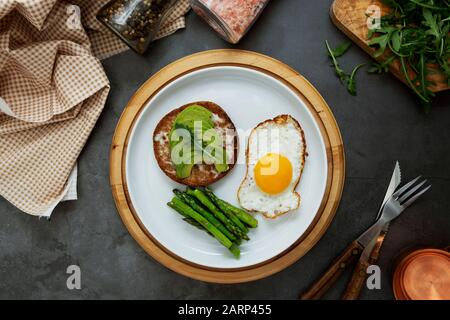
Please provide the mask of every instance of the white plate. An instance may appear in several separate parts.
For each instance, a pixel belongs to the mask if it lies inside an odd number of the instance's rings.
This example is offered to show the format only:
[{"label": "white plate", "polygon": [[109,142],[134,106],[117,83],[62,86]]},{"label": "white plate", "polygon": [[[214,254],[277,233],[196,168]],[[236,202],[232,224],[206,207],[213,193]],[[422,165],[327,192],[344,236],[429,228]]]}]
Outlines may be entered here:
[{"label": "white plate", "polygon": [[[325,145],[316,121],[303,101],[288,87],[278,80],[258,71],[241,67],[213,67],[190,73],[174,81],[166,86],[148,102],[132,129],[126,155],[126,181],[131,201],[139,218],[147,230],[161,245],[174,254],[190,262],[211,268],[239,268],[251,266],[266,261],[283,252],[298,240],[311,224],[320,206],[325,191],[328,168]],[[259,227],[251,230],[249,235],[251,239],[241,245],[241,258],[236,259],[214,239],[183,221],[166,203],[173,197],[172,189],[180,186],[167,177],[160,169],[153,154],[152,134],[159,120],[170,111],[187,103],[202,100],[213,101],[222,107],[228,114],[237,128],[247,130],[254,127],[260,122],[282,114],[289,114],[299,121],[305,133],[308,154],[302,179],[297,189],[300,193],[302,201],[299,209],[291,212],[275,220],[268,220],[257,214]],[[226,177],[212,186],[213,190],[222,198],[237,205],[237,189],[245,174],[245,164],[237,164]],[[245,155],[246,141],[239,141],[240,147],[239,151],[240,163]]]}]

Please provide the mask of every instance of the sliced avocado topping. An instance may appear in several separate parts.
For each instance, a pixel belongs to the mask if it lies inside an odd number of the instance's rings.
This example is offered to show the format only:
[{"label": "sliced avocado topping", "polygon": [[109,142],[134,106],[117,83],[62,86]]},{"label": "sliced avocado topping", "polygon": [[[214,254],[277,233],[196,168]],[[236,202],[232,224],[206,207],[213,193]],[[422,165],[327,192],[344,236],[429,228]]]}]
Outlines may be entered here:
[{"label": "sliced avocado topping", "polygon": [[[217,131],[213,132],[208,132],[208,130],[214,130],[214,122],[212,119],[212,112],[201,106],[194,104],[186,108],[178,114],[173,124],[170,134],[170,148],[172,160],[175,166],[177,177],[181,179],[188,178],[191,174],[193,166],[197,163],[201,163],[205,158],[210,163],[214,163],[216,171],[221,173],[230,169],[226,161],[226,152],[224,148],[214,147],[223,145],[222,138],[218,135]],[[173,150],[177,156],[181,156],[184,161],[174,161],[173,154]],[[205,136],[205,132],[207,136],[213,135],[215,138],[206,141]],[[190,155],[183,154],[184,150],[189,150]],[[178,129],[185,129],[180,136]]]}]

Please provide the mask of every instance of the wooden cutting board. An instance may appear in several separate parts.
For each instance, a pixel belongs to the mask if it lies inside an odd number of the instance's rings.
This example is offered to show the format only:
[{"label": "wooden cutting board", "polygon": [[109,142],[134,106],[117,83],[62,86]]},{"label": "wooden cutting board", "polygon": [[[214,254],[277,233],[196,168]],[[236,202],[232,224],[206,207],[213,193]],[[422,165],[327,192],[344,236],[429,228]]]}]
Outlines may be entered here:
[{"label": "wooden cutting board", "polygon": [[[380,0],[335,0],[331,6],[330,15],[334,24],[356,44],[372,56],[375,49],[369,47],[367,38],[368,30],[367,22],[368,18],[366,12],[371,5],[377,5],[381,10],[381,16],[382,16],[389,12],[389,8],[383,4]],[[429,87],[434,92],[444,91],[450,88],[447,83],[445,76],[437,73],[427,78],[436,84]],[[391,65],[390,70],[397,78],[406,83],[406,81],[400,68],[400,64],[398,60],[395,60]],[[383,55],[375,60],[382,61],[387,57]],[[411,78],[415,75],[411,72]]]}]

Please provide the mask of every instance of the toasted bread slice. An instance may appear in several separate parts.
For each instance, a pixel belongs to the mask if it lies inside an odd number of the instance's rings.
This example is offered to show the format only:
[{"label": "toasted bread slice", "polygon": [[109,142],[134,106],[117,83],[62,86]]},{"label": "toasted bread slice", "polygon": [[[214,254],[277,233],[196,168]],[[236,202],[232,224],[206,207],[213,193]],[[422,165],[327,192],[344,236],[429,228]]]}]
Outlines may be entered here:
[{"label": "toasted bread slice", "polygon": [[[168,177],[177,182],[185,185],[194,187],[203,186],[207,186],[221,179],[231,171],[237,161],[238,151],[238,139],[235,126],[229,117],[223,109],[215,103],[206,101],[192,102],[172,111],[162,118],[156,127],[153,134],[153,142],[154,154],[160,168]],[[202,164],[195,165],[189,177],[184,179],[179,179],[176,175],[175,167],[171,160],[171,155],[169,143],[169,134],[176,117],[184,109],[194,104],[199,105],[209,110],[213,113],[213,120],[215,124],[215,128],[221,135],[226,146],[227,155],[231,160],[229,164],[229,168],[226,172],[218,173],[215,169],[214,165]],[[224,139],[227,132],[235,137]]]}]

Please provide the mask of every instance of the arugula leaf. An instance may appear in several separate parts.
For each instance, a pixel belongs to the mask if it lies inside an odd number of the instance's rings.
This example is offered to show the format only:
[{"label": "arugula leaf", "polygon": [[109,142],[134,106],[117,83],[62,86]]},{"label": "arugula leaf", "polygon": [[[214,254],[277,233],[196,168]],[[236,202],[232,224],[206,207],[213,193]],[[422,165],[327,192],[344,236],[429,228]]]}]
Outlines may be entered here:
[{"label": "arugula leaf", "polygon": [[356,79],[355,77],[357,72],[361,67],[365,65],[366,64],[360,64],[356,66],[351,73],[349,79],[348,77],[347,85],[347,89],[350,94],[354,96],[358,95],[357,94],[356,89]]},{"label": "arugula leaf", "polygon": [[413,91],[421,98],[423,102],[428,103],[429,103],[429,100],[422,94],[418,91],[417,87],[413,82],[410,77],[407,69],[404,57],[400,57],[401,64],[404,75],[407,82]]},{"label": "arugula leaf", "polygon": [[393,33],[396,29],[392,27],[383,27],[385,28],[376,29],[375,32],[383,34],[379,36],[374,38],[373,38],[368,42],[369,46],[378,46],[378,50],[374,53],[374,57],[378,57],[382,55],[385,51],[387,47]]},{"label": "arugula leaf", "polygon": [[444,73],[447,78],[447,84],[450,88],[450,66],[448,62],[444,60],[440,60],[439,63]]},{"label": "arugula leaf", "polygon": [[330,57],[332,54],[335,58],[340,57],[346,53],[350,48],[352,45],[352,43],[348,41],[346,42],[345,42],[333,49],[330,49],[331,53],[331,54],[329,53]]},{"label": "arugula leaf", "polygon": [[[417,0],[408,0],[411,2],[421,7],[427,8],[435,10],[445,10],[445,8],[443,7],[438,7],[433,5],[434,1],[427,1],[431,3],[425,3],[421,1]],[[445,4],[445,0],[443,1]],[[448,7],[448,4],[447,5]]]},{"label": "arugula leaf", "polygon": [[336,58],[342,55],[348,50],[350,46],[346,43],[343,44],[334,49],[331,48],[327,40],[325,41],[328,52],[328,54],[332,61],[332,66],[334,67],[336,75],[337,75],[341,82],[345,84],[349,93],[354,96],[356,95],[356,78],[355,78],[357,71],[365,64],[361,64],[355,67],[351,73],[352,74],[347,74],[340,66]]},{"label": "arugula leaf", "polygon": [[441,34],[439,29],[440,29],[439,25],[437,21],[437,16],[432,14],[431,10],[427,9],[423,9],[423,13],[424,21],[422,22],[424,25],[429,27],[429,29],[425,32],[428,34],[435,36],[436,38],[440,38]]},{"label": "arugula leaf", "polygon": [[336,74],[341,81],[341,82],[345,82],[348,76],[340,66],[336,59],[336,57],[334,54],[334,50],[332,50],[327,40],[325,41],[328,52],[328,54],[332,61],[332,66],[334,67],[335,71]]},{"label": "arugula leaf", "polygon": [[385,73],[389,71],[389,67],[392,62],[396,59],[396,56],[394,55],[392,56],[391,56],[384,61],[379,63],[372,63],[371,67],[368,69],[368,73],[371,74],[372,74],[379,73],[377,74]]},{"label": "arugula leaf", "polygon": [[446,77],[450,87],[450,5],[449,0],[381,0],[393,10],[381,18],[381,24],[379,28],[368,32],[368,43],[375,48],[374,57],[389,56],[385,61],[373,65],[369,68],[368,73],[381,73],[387,71],[390,64],[395,60],[400,61],[401,71],[408,85],[419,98],[428,111],[434,94],[430,89],[433,84],[428,77],[435,71],[428,69],[430,65],[438,66],[438,72]]},{"label": "arugula leaf", "polygon": [[402,34],[399,30],[392,32],[391,38],[392,50],[397,52],[401,49],[402,41]]},{"label": "arugula leaf", "polygon": [[372,63],[368,70],[366,71],[370,74],[380,74],[386,72],[383,67],[382,64],[378,63]]}]

